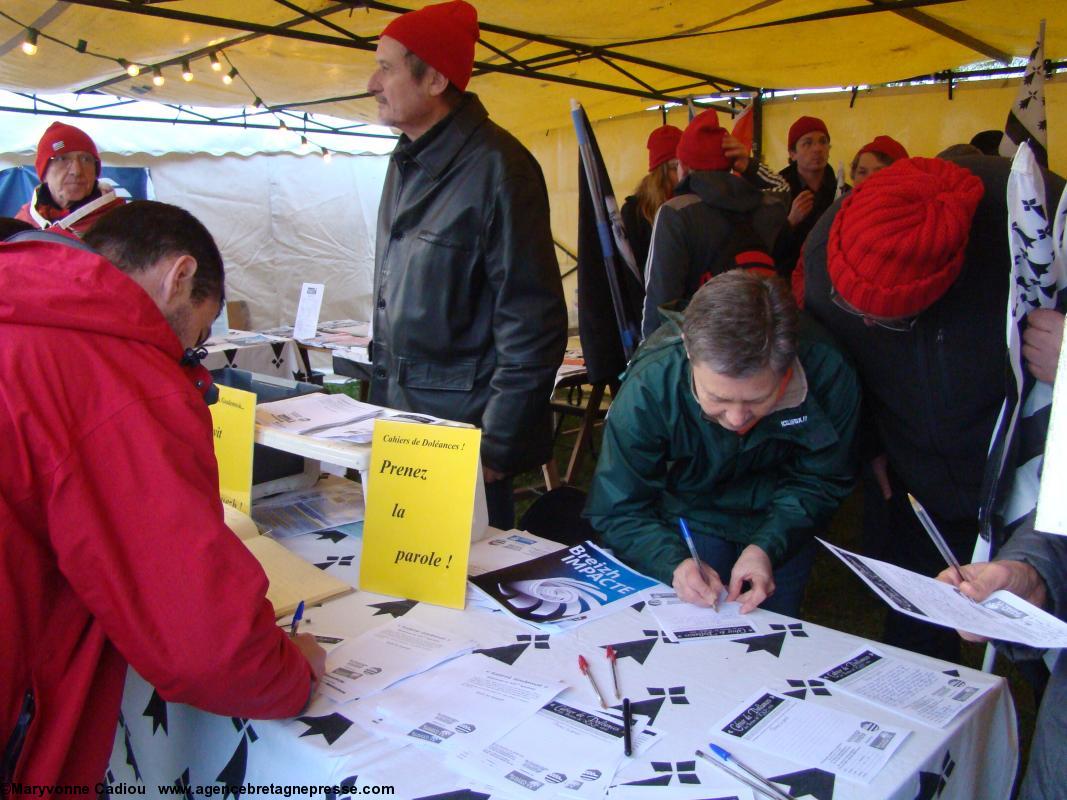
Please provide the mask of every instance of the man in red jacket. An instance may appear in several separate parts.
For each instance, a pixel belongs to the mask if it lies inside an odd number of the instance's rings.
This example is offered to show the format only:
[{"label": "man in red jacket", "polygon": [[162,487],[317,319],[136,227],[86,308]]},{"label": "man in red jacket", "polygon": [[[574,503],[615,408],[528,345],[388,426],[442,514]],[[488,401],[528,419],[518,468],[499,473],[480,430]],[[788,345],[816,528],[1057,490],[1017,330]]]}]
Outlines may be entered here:
[{"label": "man in red jacket", "polygon": [[[325,655],[309,635],[291,639],[276,625],[263,570],[223,521],[208,409],[201,394],[211,385],[207,371],[182,355],[205,339],[223,298],[223,261],[209,233],[194,217],[174,206],[144,201],[123,206],[100,220],[84,242],[28,231],[0,248],[0,511],[0,786],[85,787],[91,797],[103,778],[114,735],[128,662],[165,698],[224,715],[263,718],[295,716],[305,705],[324,666]],[[44,795],[71,793],[55,787]]]},{"label": "man in red jacket", "polygon": [[112,182],[99,180],[101,164],[96,145],[88,135],[78,128],[59,122],[55,122],[46,129],[38,144],[35,165],[41,183],[35,190],[30,200],[20,208],[16,217],[43,230],[55,226],[82,235],[104,214],[128,201],[118,195]]}]

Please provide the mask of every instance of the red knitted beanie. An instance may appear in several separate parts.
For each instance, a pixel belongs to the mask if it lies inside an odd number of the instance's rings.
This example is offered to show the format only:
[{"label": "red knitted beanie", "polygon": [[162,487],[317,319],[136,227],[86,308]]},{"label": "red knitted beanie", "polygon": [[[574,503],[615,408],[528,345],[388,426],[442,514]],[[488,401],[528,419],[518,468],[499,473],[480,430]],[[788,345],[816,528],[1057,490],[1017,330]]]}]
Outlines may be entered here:
[{"label": "red knitted beanie", "polygon": [[791,126],[788,133],[788,151],[795,151],[797,141],[803,136],[809,133],[818,131],[824,133],[829,139],[829,133],[825,124],[821,119],[809,116],[800,116]]},{"label": "red knitted beanie", "polygon": [[719,125],[718,116],[714,109],[707,109],[692,119],[683,133],[677,147],[677,158],[690,170],[708,170],[725,171],[730,169],[731,161],[726,158],[723,152],[723,138],[728,132]]},{"label": "red knitted beanie", "polygon": [[649,152],[649,173],[662,164],[675,158],[677,146],[682,134],[682,130],[672,125],[664,125],[654,130],[649,136],[646,145]]},{"label": "red knitted beanie", "polygon": [[392,20],[381,35],[395,39],[433,68],[442,74],[461,91],[466,90],[473,68],[475,44],[479,36],[477,12],[473,6],[463,0],[450,0],[450,2],[429,5],[417,10],[406,13]]},{"label": "red knitted beanie", "polygon": [[845,198],[832,224],[827,244],[827,268],[833,286],[847,303],[863,313],[886,318],[912,316],[926,309],[947,291],[961,271],[973,216],[985,190],[981,180],[968,170],[949,161],[918,157],[900,160],[874,174]]},{"label": "red knitted beanie", "polygon": [[901,159],[908,158],[909,155],[903,145],[891,137],[884,135],[880,135],[864,146],[858,151],[857,156],[867,153],[872,153],[881,154],[889,158],[891,162],[895,162]]},{"label": "red knitted beanie", "polygon": [[59,154],[74,152],[89,152],[96,160],[96,172],[99,177],[100,163],[98,151],[92,139],[79,128],[59,122],[54,122],[46,130],[39,141],[36,155],[35,166],[39,178],[43,181],[50,160]]}]

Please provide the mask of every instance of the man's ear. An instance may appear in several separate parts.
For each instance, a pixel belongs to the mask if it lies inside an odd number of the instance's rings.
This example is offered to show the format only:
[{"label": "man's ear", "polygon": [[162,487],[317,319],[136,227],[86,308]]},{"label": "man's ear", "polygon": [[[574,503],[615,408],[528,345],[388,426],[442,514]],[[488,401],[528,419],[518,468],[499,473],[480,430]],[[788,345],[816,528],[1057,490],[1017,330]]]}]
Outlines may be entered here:
[{"label": "man's ear", "polygon": [[165,258],[160,266],[161,271],[160,280],[161,299],[164,306],[183,301],[191,296],[194,277],[198,266],[196,259],[187,253],[175,256],[169,256]]},{"label": "man's ear", "polygon": [[432,67],[428,67],[426,77],[428,84],[427,88],[431,96],[438,97],[444,94],[449,85],[449,80],[441,73]]}]

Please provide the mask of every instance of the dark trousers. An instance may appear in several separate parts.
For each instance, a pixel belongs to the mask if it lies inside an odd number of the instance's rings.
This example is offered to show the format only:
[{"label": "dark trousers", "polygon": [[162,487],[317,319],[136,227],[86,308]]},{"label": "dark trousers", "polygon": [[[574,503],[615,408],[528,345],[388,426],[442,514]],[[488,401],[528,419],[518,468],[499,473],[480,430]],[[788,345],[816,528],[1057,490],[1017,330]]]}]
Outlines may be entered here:
[{"label": "dark trousers", "polygon": [[508,477],[485,484],[488,519],[488,525],[505,531],[514,527],[515,509],[513,483],[513,477]]},{"label": "dark trousers", "polygon": [[[894,493],[888,503],[890,539],[885,543],[883,560],[929,577],[936,577],[947,565],[912,510],[904,491],[894,487]],[[891,610],[887,618],[883,638],[885,643],[934,657],[958,663],[961,657],[960,637],[955,630],[922,621]],[[931,517],[948,545],[962,565],[971,562],[977,534],[977,519],[949,520],[930,513]]]},{"label": "dark trousers", "polygon": [[[814,560],[817,544],[812,540],[803,545],[792,557],[773,569],[773,577],[776,588],[774,593],[761,604],[760,608],[798,618],[801,603]],[[694,537],[694,543],[702,560],[716,571],[724,585],[728,588],[732,567],[747,545],[724,540],[717,537],[703,535]]]}]

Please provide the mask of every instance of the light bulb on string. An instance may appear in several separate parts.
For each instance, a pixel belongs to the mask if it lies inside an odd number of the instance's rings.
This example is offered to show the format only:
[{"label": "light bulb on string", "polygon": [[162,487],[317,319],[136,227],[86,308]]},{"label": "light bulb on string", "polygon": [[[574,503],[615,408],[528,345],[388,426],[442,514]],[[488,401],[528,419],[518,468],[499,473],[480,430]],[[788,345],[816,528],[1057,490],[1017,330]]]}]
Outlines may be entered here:
[{"label": "light bulb on string", "polygon": [[164,85],[165,79],[161,71],[161,67],[153,67],[153,73],[152,82],[156,87],[160,87]]},{"label": "light bulb on string", "polygon": [[117,62],[125,71],[130,77],[135,77],[139,76],[141,70],[139,65],[130,62],[120,57]]},{"label": "light bulb on string", "polygon": [[324,164],[329,164],[332,159],[332,155],[330,151],[324,147],[322,149],[322,156]]},{"label": "light bulb on string", "polygon": [[212,52],[209,57],[211,69],[216,72],[220,72],[222,69],[222,65],[220,61],[216,52]]},{"label": "light bulb on string", "polygon": [[190,82],[195,78],[191,70],[189,61],[187,59],[183,59],[181,63],[182,73],[181,72],[182,78],[185,82]]},{"label": "light bulb on string", "polygon": [[22,51],[27,55],[31,56],[36,54],[38,50],[38,31],[34,28],[31,27],[27,28],[24,40],[21,46]]},{"label": "light bulb on string", "polygon": [[228,73],[222,76],[222,80],[224,84],[228,85],[232,84],[238,73],[237,68],[232,68]]}]

